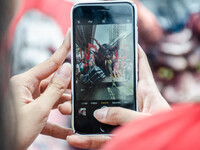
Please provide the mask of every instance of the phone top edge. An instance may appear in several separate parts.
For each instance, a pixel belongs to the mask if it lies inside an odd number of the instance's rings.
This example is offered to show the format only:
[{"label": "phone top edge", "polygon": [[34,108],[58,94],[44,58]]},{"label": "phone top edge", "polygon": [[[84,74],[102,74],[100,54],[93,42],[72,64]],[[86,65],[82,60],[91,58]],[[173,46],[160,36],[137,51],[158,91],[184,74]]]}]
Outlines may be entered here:
[{"label": "phone top edge", "polygon": [[102,4],[109,4],[118,3],[118,4],[122,3],[126,3],[130,5],[132,6],[130,7],[132,7],[135,14],[135,20],[137,23],[137,15],[138,15],[137,11],[137,7],[132,1],[128,0],[119,0],[121,1],[116,0],[114,1],[96,1],[86,2],[88,1],[82,2],[78,2],[74,3],[73,7],[71,9],[71,16],[70,14],[71,18],[71,24],[73,20],[72,16],[73,18],[73,11],[77,8],[83,6],[88,6],[88,5],[90,6]]},{"label": "phone top edge", "polygon": [[114,1],[95,1],[87,2],[89,1],[82,2],[78,2],[74,3],[73,7],[71,8],[74,9],[77,7],[87,5],[91,5],[102,4],[106,4],[121,3],[126,3],[130,4],[135,7],[136,6],[132,1],[126,0],[119,0],[121,1],[116,0]]}]

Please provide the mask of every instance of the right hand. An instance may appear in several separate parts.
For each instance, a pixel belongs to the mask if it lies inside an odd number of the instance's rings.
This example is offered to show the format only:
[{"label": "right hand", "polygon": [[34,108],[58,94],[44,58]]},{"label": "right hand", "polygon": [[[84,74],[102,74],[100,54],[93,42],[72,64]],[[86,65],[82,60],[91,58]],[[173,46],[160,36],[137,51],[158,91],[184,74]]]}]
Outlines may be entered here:
[{"label": "right hand", "polygon": [[139,80],[137,90],[137,100],[139,111],[139,112],[119,107],[109,107],[101,109],[96,110],[94,113],[95,118],[99,121],[106,124],[115,125],[121,125],[134,119],[141,118],[141,117],[150,116],[161,111],[166,110],[170,110],[171,108],[167,102],[162,96],[156,84],[151,71],[150,67],[148,63],[148,60],[144,52],[140,46],[139,47]]},{"label": "right hand", "polygon": [[[160,93],[157,87],[152,74],[147,58],[141,47],[139,45],[139,80],[137,90],[137,99],[139,110],[139,112],[123,108],[117,107],[109,107],[101,109],[96,110],[94,113],[95,118],[100,122],[107,124],[114,125],[121,125],[132,120],[134,120],[138,118],[150,116],[161,111],[165,110],[169,110],[171,109],[169,105]],[[100,147],[111,138],[107,136],[87,136],[71,135],[67,137],[68,143],[72,146],[80,148],[89,149],[96,149]],[[67,103],[64,104],[60,105],[59,109],[61,113],[65,114],[69,113],[69,110],[71,110],[70,105]]]}]

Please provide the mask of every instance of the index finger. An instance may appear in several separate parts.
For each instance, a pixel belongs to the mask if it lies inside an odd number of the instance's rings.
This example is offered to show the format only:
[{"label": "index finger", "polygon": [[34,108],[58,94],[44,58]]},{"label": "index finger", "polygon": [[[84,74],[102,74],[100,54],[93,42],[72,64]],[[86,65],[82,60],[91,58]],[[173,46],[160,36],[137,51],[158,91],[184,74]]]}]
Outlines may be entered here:
[{"label": "index finger", "polygon": [[71,30],[69,29],[62,44],[58,50],[48,59],[42,63],[29,70],[27,73],[30,77],[38,80],[39,81],[40,81],[48,77],[58,69],[62,64],[66,58],[71,48],[71,40],[70,36]]}]

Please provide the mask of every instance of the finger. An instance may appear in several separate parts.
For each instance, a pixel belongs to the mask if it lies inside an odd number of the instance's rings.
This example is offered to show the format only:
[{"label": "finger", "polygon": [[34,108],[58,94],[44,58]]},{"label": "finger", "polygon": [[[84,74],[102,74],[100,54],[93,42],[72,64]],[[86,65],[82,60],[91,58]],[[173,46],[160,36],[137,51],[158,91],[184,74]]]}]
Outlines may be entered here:
[{"label": "finger", "polygon": [[47,122],[41,133],[42,134],[50,136],[57,138],[64,139],[66,139],[67,136],[72,135],[74,134],[71,128],[66,128],[53,124],[49,122]]},{"label": "finger", "polygon": [[67,136],[67,140],[68,142],[71,146],[83,149],[98,149],[112,138],[108,137],[110,136],[84,136],[74,135],[70,135],[72,136]]},{"label": "finger", "polygon": [[139,117],[149,116],[149,114],[142,113],[127,109],[119,107],[105,107],[107,108],[99,109],[95,110],[94,115],[94,116],[99,122],[111,125],[121,125],[134,119],[141,118]]},{"label": "finger", "polygon": [[[153,75],[151,69],[149,65],[148,60],[146,55],[140,46],[138,46],[139,48],[139,80],[137,90],[137,99],[139,110],[144,112],[147,110],[149,110],[149,106],[150,106],[148,102],[149,102],[153,103],[151,102],[155,101],[155,103],[162,102],[162,103],[166,103],[166,101],[165,101],[160,93],[155,81],[153,77]],[[144,111],[144,107],[146,109],[145,111]],[[143,102],[145,101],[146,103]],[[153,97],[155,98],[152,98]],[[151,101],[148,101],[149,100]]]},{"label": "finger", "polygon": [[70,115],[71,113],[71,102],[66,102],[62,104],[61,104],[58,106],[58,110],[64,115]]},{"label": "finger", "polygon": [[[43,93],[46,89],[48,87],[49,81],[50,83],[52,76],[53,78],[53,74],[51,75],[47,78],[41,81],[40,86],[40,93]],[[68,89],[70,90],[66,90],[65,93],[71,94],[71,89],[70,91],[71,87],[71,80],[67,88]]]},{"label": "finger", "polygon": [[48,85],[50,82],[54,74],[52,74],[47,78],[45,79],[40,82],[40,93],[43,93],[45,91],[48,86]]},{"label": "finger", "polygon": [[69,94],[63,94],[55,104],[54,103],[53,109],[57,109],[59,105],[61,105],[68,101],[71,101],[71,95]]},{"label": "finger", "polygon": [[[145,53],[142,48],[138,44],[138,55],[139,61],[138,59],[139,71],[139,80],[137,90],[137,97],[138,107],[140,111],[143,110],[143,101],[147,94],[150,93],[154,94],[156,90],[156,93],[160,93],[158,91],[158,89],[154,80],[151,69],[149,65],[147,57]],[[152,88],[149,88],[150,87]],[[150,90],[152,91],[149,91]]]},{"label": "finger", "polygon": [[60,48],[48,59],[42,63],[29,70],[27,73],[31,78],[35,78],[40,81],[48,77],[53,73],[59,68],[66,58],[68,53],[69,53],[71,46],[70,42],[71,44],[70,33],[71,33],[70,29],[69,29],[65,38]]},{"label": "finger", "polygon": [[140,46],[139,44],[138,46],[138,50],[139,66],[139,81],[143,79],[147,80],[146,79],[153,81],[154,81],[151,69],[149,65],[147,57],[145,53],[141,47]]},{"label": "finger", "polygon": [[71,79],[71,65],[67,63],[66,63],[62,65],[56,73],[55,73],[48,86],[44,93],[39,97],[36,99],[39,105],[41,105],[49,110],[51,110],[57,101],[64,93]]}]

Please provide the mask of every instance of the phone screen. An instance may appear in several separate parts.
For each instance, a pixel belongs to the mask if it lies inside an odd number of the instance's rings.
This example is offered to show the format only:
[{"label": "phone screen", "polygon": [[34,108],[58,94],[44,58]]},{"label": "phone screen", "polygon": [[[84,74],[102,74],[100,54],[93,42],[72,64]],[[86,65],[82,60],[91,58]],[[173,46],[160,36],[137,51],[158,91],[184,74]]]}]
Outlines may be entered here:
[{"label": "phone screen", "polygon": [[136,76],[135,43],[135,12],[134,7],[128,3],[110,3],[105,4],[90,4],[80,5],[74,8],[73,15],[73,61],[74,65],[73,76],[73,89],[74,115],[74,128],[78,133],[87,134],[109,133],[114,128],[113,126],[105,125],[97,121],[93,116],[93,112],[97,109],[104,107],[122,107],[134,110],[136,110]]}]

